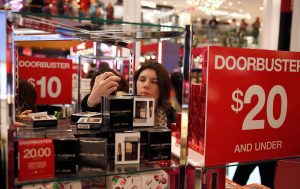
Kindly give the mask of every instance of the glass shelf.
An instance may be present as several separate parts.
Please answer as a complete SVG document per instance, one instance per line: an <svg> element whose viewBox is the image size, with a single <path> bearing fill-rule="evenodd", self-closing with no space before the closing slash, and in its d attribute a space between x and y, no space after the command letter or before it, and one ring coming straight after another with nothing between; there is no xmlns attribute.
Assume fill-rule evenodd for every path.
<svg viewBox="0 0 300 189"><path fill-rule="evenodd" d="M24 12L13 12L14 22L15 25L14 30L15 35L20 35L24 36L29 35L50 35L54 33L66 36L88 40L97 41L116 45L127 46L123 44L134 42L145 39L177 38L183 36L185 29L181 27L143 23L131 22L127 22L116 20L106 20L83 17L72 17L43 14ZM24 27L33 29L36 31L29 30L25 30Z"/></svg>
<svg viewBox="0 0 300 189"><path fill-rule="evenodd" d="M56 177L55 178L24 181L21 182L16 179L15 181L15 185L18 186L33 184L45 183L52 182L58 182L76 180L87 179L98 178L106 176L116 175L127 174L134 174L143 172L147 172L161 170L173 170L179 168L179 164L175 159L173 160L154 162L143 161L139 164L135 164L119 165L108 164L107 168L104 170L105 169L100 169L96 171L92 171L82 170L75 174L66 174L56 175Z"/></svg>
<svg viewBox="0 0 300 189"><path fill-rule="evenodd" d="M58 182L75 180L86 179L97 178L114 175L129 174L134 174L143 172L147 172L161 170L173 170L179 168L179 160L173 155L171 160L153 161L141 160L140 164L133 164L115 165L112 160L109 160L105 169L97 168L94 170L80 170L74 174L63 174L55 175L55 178L34 180L26 181L18 181L18 179L15 180L15 185L18 186L33 184L53 182ZM76 126L72 123L70 119L63 118L58 120L58 124L57 128L51 128L51 127L44 129L38 131L43 132L48 129L50 130L67 131L65 130L72 131L75 136L79 134L83 137L83 135L95 136L106 129L94 130L77 130ZM25 128L28 129L32 129L32 123L27 120Z"/></svg>

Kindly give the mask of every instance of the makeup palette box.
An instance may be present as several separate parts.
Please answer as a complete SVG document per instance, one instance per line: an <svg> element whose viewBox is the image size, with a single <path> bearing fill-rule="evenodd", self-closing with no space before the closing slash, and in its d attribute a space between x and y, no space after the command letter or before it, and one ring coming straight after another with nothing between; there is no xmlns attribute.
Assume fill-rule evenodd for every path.
<svg viewBox="0 0 300 189"><path fill-rule="evenodd" d="M107 97L102 97L102 104L101 102L102 108L102 113L103 119L109 120L109 126L114 129L117 129L132 128L133 120L133 97L131 96L109 96Z"/></svg>
<svg viewBox="0 0 300 189"><path fill-rule="evenodd" d="M141 176L138 174L124 174L120 175L106 176L106 188L113 189L133 189L131 188L138 189L142 189L142 183Z"/></svg>
<svg viewBox="0 0 300 189"><path fill-rule="evenodd" d="M102 168L106 168L107 158L107 140L102 138L79 138L79 163L78 163L80 168L85 167Z"/></svg>
<svg viewBox="0 0 300 189"><path fill-rule="evenodd" d="M134 96L133 109L133 127L137 127L154 126L154 107L155 103L154 98L145 97L141 96Z"/></svg>
<svg viewBox="0 0 300 189"><path fill-rule="evenodd" d="M75 173L77 172L78 154L78 139L74 138L57 138L53 140L55 151L55 174L64 174Z"/></svg>
<svg viewBox="0 0 300 189"><path fill-rule="evenodd" d="M107 142L107 159L110 160L114 161L115 157L115 131L108 128L104 128L102 127L100 132L98 134L97 132L96 138L105 138Z"/></svg>
<svg viewBox="0 0 300 189"><path fill-rule="evenodd" d="M148 130L147 154L148 161L168 160L172 159L171 158L171 130L165 127L154 127Z"/></svg>
<svg viewBox="0 0 300 189"><path fill-rule="evenodd" d="M101 113L97 112L90 112L86 111L88 112L81 112L73 114L71 114L71 120L72 122L76 122L81 118L97 117L101 116Z"/></svg>
<svg viewBox="0 0 300 189"><path fill-rule="evenodd" d="M138 164L140 161L140 133L138 132L125 132L121 133L116 133L115 136L115 164Z"/></svg>
<svg viewBox="0 0 300 189"><path fill-rule="evenodd" d="M34 127L57 127L57 118L53 115L35 115L31 117L32 119L33 128Z"/></svg>
<svg viewBox="0 0 300 189"><path fill-rule="evenodd" d="M102 118L100 117L84 117L80 118L77 122L77 129L89 130L89 129L93 130L93 129L95 130L100 129L102 121Z"/></svg>

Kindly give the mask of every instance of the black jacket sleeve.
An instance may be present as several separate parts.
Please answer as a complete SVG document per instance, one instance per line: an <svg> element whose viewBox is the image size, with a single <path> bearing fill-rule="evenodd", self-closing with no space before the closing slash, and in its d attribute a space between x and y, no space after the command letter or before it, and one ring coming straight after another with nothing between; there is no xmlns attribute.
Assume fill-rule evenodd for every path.
<svg viewBox="0 0 300 189"><path fill-rule="evenodd" d="M83 112L87 111L94 112L100 112L101 108L101 104L99 104L95 107L89 107L87 103L88 98L90 94L89 94L85 96L81 103L81 108Z"/></svg>
<svg viewBox="0 0 300 189"><path fill-rule="evenodd" d="M167 120L168 124L167 122L169 128L171 128L171 123L175 123L176 121L176 110L171 106L169 106L166 111L167 116Z"/></svg>

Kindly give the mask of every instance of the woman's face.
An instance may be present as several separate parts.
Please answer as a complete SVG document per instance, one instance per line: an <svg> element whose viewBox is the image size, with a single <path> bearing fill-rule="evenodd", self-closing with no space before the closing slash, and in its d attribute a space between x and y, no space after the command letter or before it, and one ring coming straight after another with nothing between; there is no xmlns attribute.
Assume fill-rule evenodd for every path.
<svg viewBox="0 0 300 189"><path fill-rule="evenodd" d="M151 97L156 99L156 102L158 99L160 94L159 92L157 76L155 71L151 69L144 69L140 74L138 78L136 86L137 88L137 94L143 96Z"/></svg>

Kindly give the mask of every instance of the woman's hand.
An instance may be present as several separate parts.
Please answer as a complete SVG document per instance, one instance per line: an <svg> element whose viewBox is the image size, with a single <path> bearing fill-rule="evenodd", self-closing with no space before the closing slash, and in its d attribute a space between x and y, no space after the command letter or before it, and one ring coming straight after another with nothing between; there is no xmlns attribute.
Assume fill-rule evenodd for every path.
<svg viewBox="0 0 300 189"><path fill-rule="evenodd" d="M33 111L31 110L26 110L24 111L19 115L18 116L19 121L20 120L24 120L29 119L28 113L29 114Z"/></svg>
<svg viewBox="0 0 300 189"><path fill-rule="evenodd" d="M106 72L100 75L95 78L95 82L90 95L88 99L87 103L89 107L94 107L101 102L101 96L109 96L112 92L116 91L119 85L119 83L118 82L122 79L111 72Z"/></svg>

